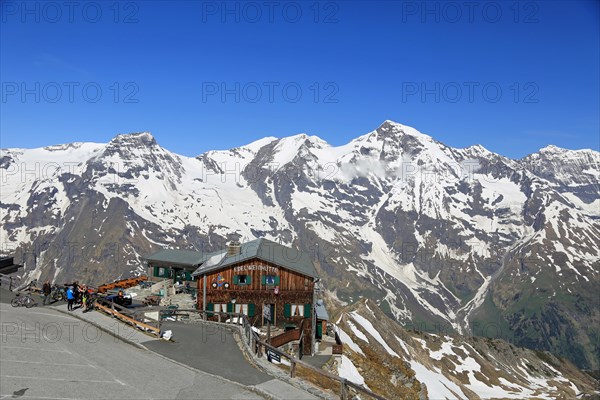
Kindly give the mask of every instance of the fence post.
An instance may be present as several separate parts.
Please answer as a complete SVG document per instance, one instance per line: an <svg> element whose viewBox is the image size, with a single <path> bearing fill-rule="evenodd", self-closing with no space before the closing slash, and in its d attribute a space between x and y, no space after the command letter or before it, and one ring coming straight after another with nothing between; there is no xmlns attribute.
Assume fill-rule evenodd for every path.
<svg viewBox="0 0 600 400"><path fill-rule="evenodd" d="M348 388L346 384L346 380L342 378L341 382L341 386L340 399L343 400L347 400L348 398Z"/></svg>
<svg viewBox="0 0 600 400"><path fill-rule="evenodd" d="M295 377L296 373L296 363L292 360L290 360L291 365L290 370L290 377L293 378Z"/></svg>

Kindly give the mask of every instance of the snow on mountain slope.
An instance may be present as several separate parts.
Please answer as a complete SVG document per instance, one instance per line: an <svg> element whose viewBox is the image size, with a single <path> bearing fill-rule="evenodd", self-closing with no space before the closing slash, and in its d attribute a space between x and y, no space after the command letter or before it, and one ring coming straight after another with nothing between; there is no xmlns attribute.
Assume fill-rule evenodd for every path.
<svg viewBox="0 0 600 400"><path fill-rule="evenodd" d="M544 399L573 398L583 393L590 394L596 392L595 384L592 378L578 371L569 363L547 354L515 347L501 340L494 340L430 334L403 330L379 312L375 305L367 299L342 310L336 321L335 331L339 332L344 344L343 364L350 360L354 369L353 381L361 380L373 390L391 398L466 399L512 399L535 398ZM355 326L351 321L361 321ZM367 339L359 339L360 334Z"/></svg>
<svg viewBox="0 0 600 400"><path fill-rule="evenodd" d="M600 204L597 182L598 152L545 149L522 160L511 160L477 145L461 149L452 148L410 127L386 120L380 127L341 146L332 146L315 136L302 134L280 139L269 137L231 150L209 151L194 158L177 155L159 146L148 132L117 136L108 144L79 143L42 149L1 149L0 171L2 178L0 237L5 250L25 256L25 277L34 273L58 279L102 279L103 274L138 274L144 269L138 262L143 254L161 247L195 248L210 251L230 240L264 237L299 247L312 257L329 291L336 293L341 302L352 302L363 296L371 296L386 313L405 325L420 326L425 330L448 329L464 333L472 331L473 318L502 318L504 327L524 341L536 335L535 329L517 329L531 304L561 322L566 332L582 332L585 351L573 350L581 366L596 367L594 342L590 328L599 317L590 289L598 283L600 219L593 205ZM107 251L91 255L49 257L48 246L85 240L81 248L92 245ZM547 335L535 338L536 347L560 351L573 337L554 337L557 331L553 328ZM583 294L592 303L582 311L570 297L578 284L584 284ZM530 293L538 302L521 302L534 283L541 293ZM555 303L565 305L557 318Z"/></svg>

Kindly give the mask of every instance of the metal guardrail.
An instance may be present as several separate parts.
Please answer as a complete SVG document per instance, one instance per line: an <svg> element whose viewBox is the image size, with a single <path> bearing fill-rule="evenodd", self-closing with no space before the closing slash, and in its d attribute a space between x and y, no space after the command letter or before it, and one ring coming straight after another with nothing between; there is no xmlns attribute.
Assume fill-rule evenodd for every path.
<svg viewBox="0 0 600 400"><path fill-rule="evenodd" d="M263 352L263 348L289 360L290 364L290 377L296 377L296 369L298 365L339 383L340 385L340 400L348 400L351 398L349 388L352 388L358 392L366 395L377 400L388 400L384 397L379 395L364 387L339 376L320 369L285 353L264 341L262 341L258 335L253 329L248 317L244 314L210 311L191 309L178 309L176 310L169 310L169 315L196 313L200 315L205 322L210 317L217 316L219 324L225 316L228 325L238 325L240 330L241 335L257 357L262 357ZM162 318L159 312L159 320Z"/></svg>

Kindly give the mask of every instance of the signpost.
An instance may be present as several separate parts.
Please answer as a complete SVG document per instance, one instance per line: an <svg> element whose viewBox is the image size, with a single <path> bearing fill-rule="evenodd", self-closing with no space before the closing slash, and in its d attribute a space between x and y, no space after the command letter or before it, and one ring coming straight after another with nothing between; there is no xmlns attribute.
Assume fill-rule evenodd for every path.
<svg viewBox="0 0 600 400"><path fill-rule="evenodd" d="M281 356L278 354L269 349L267 351L267 359L272 362L272 360L276 361L280 363L281 361Z"/></svg>

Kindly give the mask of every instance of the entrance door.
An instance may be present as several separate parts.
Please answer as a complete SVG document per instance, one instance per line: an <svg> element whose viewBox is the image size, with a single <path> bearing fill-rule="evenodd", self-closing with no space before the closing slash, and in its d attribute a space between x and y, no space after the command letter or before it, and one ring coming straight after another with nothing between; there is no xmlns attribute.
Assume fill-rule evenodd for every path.
<svg viewBox="0 0 600 400"><path fill-rule="evenodd" d="M271 320L271 324L274 325L276 324L276 316L275 312L276 312L275 304L269 303L265 303L264 306L268 307L270 312ZM262 318L263 322L263 325L266 325L268 322L266 318L264 318L264 313Z"/></svg>
<svg viewBox="0 0 600 400"><path fill-rule="evenodd" d="M323 328L323 324L322 321L318 320L316 326L316 338L318 339L322 339Z"/></svg>

